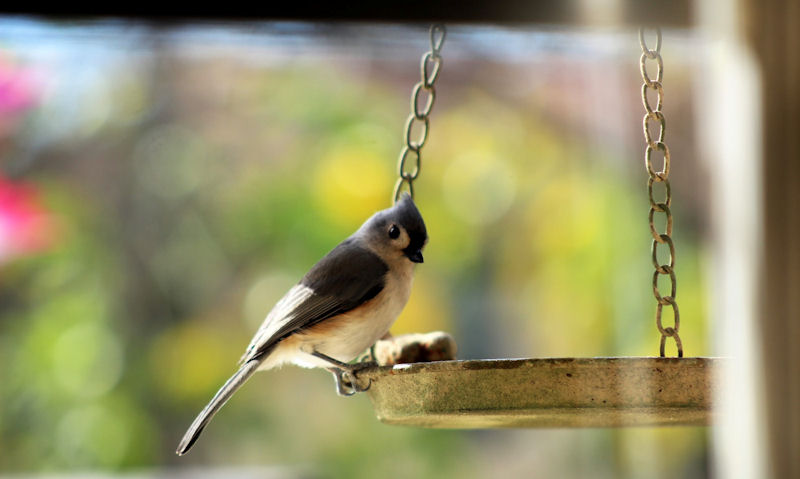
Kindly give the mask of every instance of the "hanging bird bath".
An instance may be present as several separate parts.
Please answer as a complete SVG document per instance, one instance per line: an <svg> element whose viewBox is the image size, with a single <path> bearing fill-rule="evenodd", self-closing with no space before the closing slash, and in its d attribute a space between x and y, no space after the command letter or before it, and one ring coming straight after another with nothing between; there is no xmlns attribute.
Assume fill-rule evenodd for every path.
<svg viewBox="0 0 800 479"><path fill-rule="evenodd" d="M368 393L380 421L390 424L443 428L560 427L609 427L628 426L707 425L711 422L713 372L721 360L712 358L615 357L611 358L562 358L447 361L405 364L373 368L359 373L359 380L372 381Z"/></svg>

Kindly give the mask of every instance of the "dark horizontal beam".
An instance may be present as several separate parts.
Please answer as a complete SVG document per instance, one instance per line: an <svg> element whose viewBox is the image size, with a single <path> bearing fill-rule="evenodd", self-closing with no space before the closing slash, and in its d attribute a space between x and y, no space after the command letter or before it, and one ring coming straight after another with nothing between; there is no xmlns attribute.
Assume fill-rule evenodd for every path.
<svg viewBox="0 0 800 479"><path fill-rule="evenodd" d="M45 8L26 8L22 4L15 9L6 4L1 11L6 13L25 14L62 19L69 18L117 17L139 20L161 22L281 20L325 22L378 22L409 23L438 21L447 23L519 25L536 24L575 26L659 25L665 27L689 27L693 22L689 0L659 1L619 0L569 0L417 1L325 2L283 0L274 2L252 3L246 7L219 2L182 10L160 4L144 2L136 8L110 3L95 4L91 8L73 4L54 3Z"/></svg>

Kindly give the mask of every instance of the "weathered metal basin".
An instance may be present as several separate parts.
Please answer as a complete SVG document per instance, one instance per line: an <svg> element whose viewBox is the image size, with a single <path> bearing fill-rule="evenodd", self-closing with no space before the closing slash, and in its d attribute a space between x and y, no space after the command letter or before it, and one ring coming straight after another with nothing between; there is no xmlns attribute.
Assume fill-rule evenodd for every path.
<svg viewBox="0 0 800 479"><path fill-rule="evenodd" d="M386 423L441 428L564 427L607 427L630 426L707 425L711 421L713 372L721 360L716 358L683 358L621 357L617 358L563 358L448 361L406 364L375 368L359 373L359 381L372 380L368 394L380 420Z"/></svg>

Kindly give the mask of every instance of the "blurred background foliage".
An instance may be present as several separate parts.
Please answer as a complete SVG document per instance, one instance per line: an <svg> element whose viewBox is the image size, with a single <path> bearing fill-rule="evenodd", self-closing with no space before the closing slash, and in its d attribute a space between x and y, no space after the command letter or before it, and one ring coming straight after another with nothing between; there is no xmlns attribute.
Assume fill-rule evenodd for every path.
<svg viewBox="0 0 800 479"><path fill-rule="evenodd" d="M589 430L440 431L386 426L375 420L367 397L338 398L328 372L289 368L257 375L216 418L190 455L178 459L172 452L186 426L233 369L248 340L273 304L312 264L375 211L389 205L410 91L418 76L419 57L428 47L425 26L323 25L284 23L161 27L114 21L48 23L7 17L0 26L0 473L81 473L203 476L222 469L225 477L672 477L706 477L707 431L700 428ZM431 235L410 301L392 333L450 330L458 340L460 358L658 355L658 335L654 323L638 67L639 47L634 32L499 29L459 26L450 29L416 197ZM673 185L681 331L688 356L707 355L706 174L696 162L691 101L696 80L695 51L703 45L689 32L665 32L667 139L673 158Z"/></svg>

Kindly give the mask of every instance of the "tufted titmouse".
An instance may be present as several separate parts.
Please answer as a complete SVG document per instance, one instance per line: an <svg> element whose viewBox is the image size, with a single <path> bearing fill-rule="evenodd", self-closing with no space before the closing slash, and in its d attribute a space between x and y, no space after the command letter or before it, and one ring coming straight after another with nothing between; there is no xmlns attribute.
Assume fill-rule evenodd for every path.
<svg viewBox="0 0 800 479"><path fill-rule="evenodd" d="M240 361L241 367L219 390L190 426L178 446L177 455L183 455L190 449L213 416L254 372L290 363L309 368L324 367L333 373L339 394L350 395L360 390L354 375L364 364L346 364L386 334L409 299L415 263L423 263L422 250L428 239L425 224L412 199L407 194L392 207L374 214L352 235L337 246L311 268L309 272L276 303L254 336Z"/></svg>

